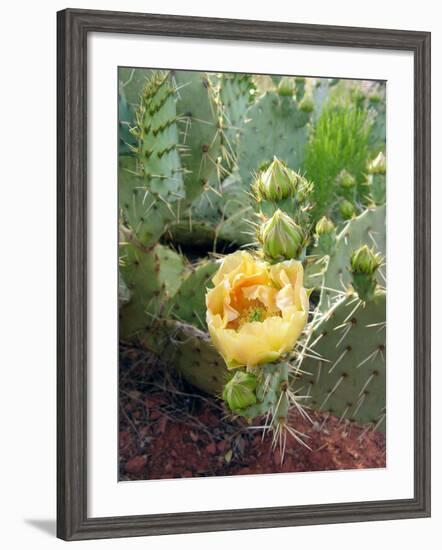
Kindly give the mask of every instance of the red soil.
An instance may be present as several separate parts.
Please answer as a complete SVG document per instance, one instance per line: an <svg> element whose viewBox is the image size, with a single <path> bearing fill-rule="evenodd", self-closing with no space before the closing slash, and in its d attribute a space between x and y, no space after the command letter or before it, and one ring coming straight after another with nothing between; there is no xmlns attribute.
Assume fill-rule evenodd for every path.
<svg viewBox="0 0 442 550"><path fill-rule="evenodd" d="M290 419L290 426L307 436L305 440L311 451L289 436L287 440L283 462L279 445L272 449L272 437L269 433L262 440L262 432L253 429L241 419L234 419L230 417L220 401L197 392L178 378L175 374L142 351L124 346L120 358L120 377L119 454L120 480L136 480L288 472L373 468L385 467L386 455L385 438L383 434L364 429L326 414L310 414L312 423L295 412Z"/></svg>

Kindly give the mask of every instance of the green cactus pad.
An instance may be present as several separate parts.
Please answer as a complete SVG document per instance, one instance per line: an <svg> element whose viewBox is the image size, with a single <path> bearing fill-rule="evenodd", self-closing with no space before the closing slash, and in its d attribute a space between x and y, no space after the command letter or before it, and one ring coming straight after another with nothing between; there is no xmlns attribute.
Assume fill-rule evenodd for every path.
<svg viewBox="0 0 442 550"><path fill-rule="evenodd" d="M367 101L370 109L374 115L374 122L370 134L370 146L373 152L376 153L380 151L385 151L386 143L386 84L378 84L374 90L369 95Z"/></svg>
<svg viewBox="0 0 442 550"><path fill-rule="evenodd" d="M120 307L126 304L130 301L131 295L130 291L127 286L122 277L120 273L119 275L118 284L118 299L119 307Z"/></svg>
<svg viewBox="0 0 442 550"><path fill-rule="evenodd" d="M212 344L209 335L193 326L177 321L168 321L155 327L153 332L145 332L140 341L148 348L154 347L157 352L161 353L162 359L174 366L186 381L208 394L220 396L224 385L229 376L224 361Z"/></svg>
<svg viewBox="0 0 442 550"><path fill-rule="evenodd" d="M324 290L322 294L320 307L323 311L329 307L332 300L336 299L336 293L332 289L342 291L348 288L351 281L351 274L349 270L349 263L351 253L362 245L366 245L373 247L385 257L386 249L385 230L386 208L384 205L376 208L367 210L359 216L347 223L338 236L334 253L331 255L324 278ZM385 285L385 281L378 269L378 281L381 285Z"/></svg>
<svg viewBox="0 0 442 550"><path fill-rule="evenodd" d="M301 76L297 76L296 78L295 76L296 92L296 99L299 103L304 98L306 91L306 78Z"/></svg>
<svg viewBox="0 0 442 550"><path fill-rule="evenodd" d="M386 174L369 174L367 178L367 182L369 189L370 196L373 201L377 205L381 205L386 203Z"/></svg>
<svg viewBox="0 0 442 550"><path fill-rule="evenodd" d="M307 289L314 289L319 290L323 284L324 276L324 272L327 267L328 263L328 256L307 256L304 261L304 287Z"/></svg>
<svg viewBox="0 0 442 550"><path fill-rule="evenodd" d="M317 120L321 114L322 108L326 102L330 93L331 84L330 83L330 79L323 78L321 79L317 79L313 87L312 91L315 107L312 118L313 118L313 122Z"/></svg>
<svg viewBox="0 0 442 550"><path fill-rule="evenodd" d="M226 160L226 165L231 169L235 166L236 160L237 147L241 132L246 119L246 114L254 95L250 93L253 88L253 82L251 76L246 74L223 73L220 82L220 102L224 129L221 138L226 151L224 156Z"/></svg>
<svg viewBox="0 0 442 550"><path fill-rule="evenodd" d="M202 330L207 330L206 321L206 313L205 296L207 287L211 285L211 279L219 266L214 260L201 263L193 269L188 274L177 290L170 302L169 316L183 322L193 325Z"/></svg>
<svg viewBox="0 0 442 550"><path fill-rule="evenodd" d="M252 197L244 188L237 172L235 172L223 181L220 190L216 193L208 191L202 194L194 200L186 215L181 217L180 221L171 225L169 232L175 242L185 245L192 244L216 252L217 245L234 244L240 246L250 243L254 238L250 235L251 229L250 222L254 217L254 206Z"/></svg>
<svg viewBox="0 0 442 550"><path fill-rule="evenodd" d="M137 139L137 170L143 179L143 189L169 204L184 198L185 194L183 177L179 151L179 139L177 121L176 98L176 91L167 72L158 72L152 73L144 88L136 114L137 127L132 132Z"/></svg>
<svg viewBox="0 0 442 550"><path fill-rule="evenodd" d="M365 244L379 252L385 257L386 252L385 225L386 205L366 210L360 215L347 223L336 238L336 244L333 251L329 257L323 257L320 250L315 260L316 249L312 248L312 256L307 259L308 270L314 277L309 279L310 283L316 283L315 287L319 289L322 287L320 307L321 311L327 311L333 302L338 298L338 292L345 292L351 282L351 274L349 270L351 253L358 248ZM385 281L382 275L386 276L382 268L378 273L378 283L385 286ZM323 279L316 276L323 268Z"/></svg>
<svg viewBox="0 0 442 550"><path fill-rule="evenodd" d="M124 90L125 97L130 107L134 109L139 105L141 94L147 82L155 70L153 69L142 68L120 67L118 70L118 76L120 89Z"/></svg>
<svg viewBox="0 0 442 550"><path fill-rule="evenodd" d="M175 214L168 203L160 199L155 195L151 193L146 185L144 180L136 171L136 160L129 157L125 157L119 159L118 185L119 183L119 201L120 215L123 225L130 229L134 238L141 244L146 247L154 245L159 239L166 229L168 223L175 219Z"/></svg>
<svg viewBox="0 0 442 550"><path fill-rule="evenodd" d="M134 113L127 101L123 89L120 89L118 97L118 128L119 144L118 142L119 155L129 155L133 154L136 145L136 141L130 130L135 126Z"/></svg>
<svg viewBox="0 0 442 550"><path fill-rule="evenodd" d="M376 297L364 305L355 294L346 295L330 309L311 334L307 344L314 350L302 362L301 369L305 374L300 374L294 385L295 390L308 397L304 405L320 412L326 412L361 425L371 424L380 430L385 430L385 383L386 379L385 344L386 293L379 290ZM314 359L310 356L317 354L320 358Z"/></svg>
<svg viewBox="0 0 442 550"><path fill-rule="evenodd" d="M216 90L207 73L178 71L174 73L173 79L177 88L177 103L176 107L179 118L180 136L180 142L184 148L181 156L185 174L186 197L189 202L201 193L211 187L218 189L222 174L220 174L221 155L220 138Z"/></svg>
<svg viewBox="0 0 442 550"><path fill-rule="evenodd" d="M287 163L289 167L297 171L302 168L307 140L308 132L307 124L309 120L309 114L300 110L295 100L290 97L280 97L276 92L266 92L249 110L247 115L249 119L244 126L238 149L238 161L240 173L244 185L249 186L255 173L263 162L271 161L275 156Z"/></svg>
<svg viewBox="0 0 442 550"><path fill-rule="evenodd" d="M156 322L158 318L162 316L166 301L174 295L180 284L184 271L184 262L181 256L164 245L157 245L150 250L143 249L133 242L128 241L120 243L120 270L124 280L131 294L131 301L120 308L120 339L127 339L135 337L138 331L142 330Z"/></svg>
<svg viewBox="0 0 442 550"><path fill-rule="evenodd" d="M289 401L285 391L288 386L288 365L284 362L257 367L256 375L260 382L256 390L257 403L236 413L240 415L251 419L266 415L270 412L274 421L278 421L282 418L286 419L289 408Z"/></svg>

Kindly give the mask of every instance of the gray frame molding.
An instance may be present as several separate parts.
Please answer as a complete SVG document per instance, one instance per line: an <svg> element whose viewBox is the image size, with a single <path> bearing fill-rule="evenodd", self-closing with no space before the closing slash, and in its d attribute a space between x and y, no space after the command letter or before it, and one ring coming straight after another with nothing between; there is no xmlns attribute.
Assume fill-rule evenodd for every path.
<svg viewBox="0 0 442 550"><path fill-rule="evenodd" d="M58 260L57 417L57 536L66 540L72 540L259 528L424 517L430 516L430 39L430 33L423 32L222 19L68 9L57 13L58 82L57 93L58 152L57 156ZM102 32L306 44L412 51L414 55L415 131L414 217L415 221L414 252L415 256L414 289L415 397L414 499L398 500L166 514L94 518L87 518L87 283L87 36L89 32Z"/></svg>

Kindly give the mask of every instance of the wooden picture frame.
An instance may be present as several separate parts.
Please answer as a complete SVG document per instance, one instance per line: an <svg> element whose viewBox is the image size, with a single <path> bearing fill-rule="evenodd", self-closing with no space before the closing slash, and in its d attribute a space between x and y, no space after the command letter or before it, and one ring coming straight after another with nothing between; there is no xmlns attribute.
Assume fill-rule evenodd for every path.
<svg viewBox="0 0 442 550"><path fill-rule="evenodd" d="M254 21L68 9L58 13L58 90L58 137L58 356L57 421L58 471L57 536L66 540L152 535L364 521L426 517L430 515L430 33L422 32ZM414 498L400 500L296 506L116 517L88 518L87 513L87 255L87 37L90 32L135 34L299 44L411 51L414 57L414 217L415 300L414 311L414 389Z"/></svg>

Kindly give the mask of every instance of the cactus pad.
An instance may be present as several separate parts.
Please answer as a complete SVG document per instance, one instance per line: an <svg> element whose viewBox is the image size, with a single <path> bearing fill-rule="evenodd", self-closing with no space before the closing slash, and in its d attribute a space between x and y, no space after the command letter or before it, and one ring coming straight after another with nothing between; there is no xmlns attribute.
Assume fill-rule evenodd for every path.
<svg viewBox="0 0 442 550"><path fill-rule="evenodd" d="M238 161L240 173L244 185L248 186L263 162L271 161L274 156L285 162L293 169L297 171L302 168L307 140L308 133L307 124L310 115L300 110L295 100L290 97L280 97L276 92L267 92L249 109L248 114L249 119L244 126L238 149Z"/></svg>
<svg viewBox="0 0 442 550"><path fill-rule="evenodd" d="M177 321L168 321L155 328L153 333L146 332L141 341L147 347L151 347L152 338L155 338L154 346L158 349L163 359L175 367L185 380L206 393L213 395L221 395L223 387L228 377L227 369L222 359L212 344L209 335L193 326Z"/></svg>
<svg viewBox="0 0 442 550"><path fill-rule="evenodd" d="M312 351L302 362L301 368L303 373L295 383L295 388L304 395L308 396L305 402L306 406L321 412L326 412L362 424L372 424L381 430L385 430L385 384L386 378L385 345L386 293L380 289L373 300L364 304L355 294L346 295L330 309L311 334L308 343Z"/></svg>
<svg viewBox="0 0 442 550"><path fill-rule="evenodd" d="M175 219L175 214L168 204L150 192L143 179L136 171L136 162L134 158L127 157L119 159L119 170L118 174L119 192L119 205L122 224L130 229L134 238L141 244L146 247L154 245L159 239L165 230L168 223Z"/></svg>
<svg viewBox="0 0 442 550"><path fill-rule="evenodd" d="M350 254L356 249L365 244L376 249L385 257L386 250L385 231L385 205L364 211L361 215L349 221L338 235L334 251L328 259L318 258L326 268L324 272L323 287L319 309L326 311L337 297L336 291L346 291L351 281L351 275L349 271ZM378 275L378 282L382 285L386 284L380 269ZM318 277L317 284L322 283Z"/></svg>
<svg viewBox="0 0 442 550"><path fill-rule="evenodd" d="M177 290L170 302L169 316L179 321L191 324L202 330L207 330L205 319L206 315L205 295L207 287L211 284L210 281L215 272L219 267L215 261L206 261L196 266L186 277Z"/></svg>
<svg viewBox="0 0 442 550"><path fill-rule="evenodd" d="M218 189L221 178L220 170L221 158L220 138L216 90L209 77L206 73L180 71L173 74L177 89L177 103L176 107L179 118L180 134L180 141L184 148L181 156L182 164L185 169L186 198L190 201L200 194L212 188Z"/></svg>
<svg viewBox="0 0 442 550"><path fill-rule="evenodd" d="M143 90L136 114L137 127L132 132L137 139L137 146L136 151L138 171L143 180L143 189L169 204L184 198L185 192L179 150L179 143L176 104L176 91L170 80L168 72L153 72Z"/></svg>
<svg viewBox="0 0 442 550"><path fill-rule="evenodd" d="M172 250L162 245L157 245L151 250L142 249L135 243L128 241L120 244L120 269L125 282L131 294L131 301L120 308L120 338L127 339L136 336L137 332L148 327L162 315L167 300L174 295L180 284L184 271L184 265L183 258Z"/></svg>

